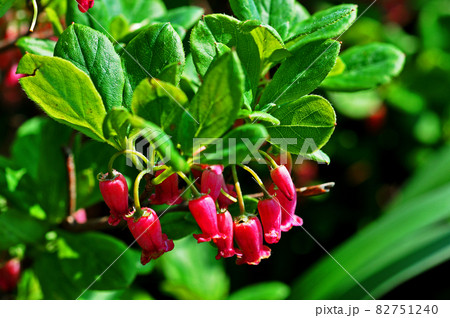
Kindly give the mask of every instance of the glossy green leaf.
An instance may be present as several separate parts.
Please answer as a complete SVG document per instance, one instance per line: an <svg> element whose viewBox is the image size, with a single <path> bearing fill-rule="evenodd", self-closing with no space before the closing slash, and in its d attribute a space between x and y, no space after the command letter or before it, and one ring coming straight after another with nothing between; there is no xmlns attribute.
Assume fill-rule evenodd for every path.
<svg viewBox="0 0 450 318"><path fill-rule="evenodd" d="M167 235L169 239L177 240L189 235L189 236L196 231L199 231L197 224L189 212L171 212L169 213L164 213L160 219L161 226L163 230L163 232Z"/></svg>
<svg viewBox="0 0 450 318"><path fill-rule="evenodd" d="M16 46L21 50L22 54L30 53L38 55L47 56L52 57L56 43L55 41L44 39L39 39L25 36L20 38L16 43Z"/></svg>
<svg viewBox="0 0 450 318"><path fill-rule="evenodd" d="M55 48L55 56L60 57L69 61L89 76L101 96L107 111L111 110L114 107L122 105L122 98L124 82L124 78L120 58L115 51L112 44L106 36L101 33L86 26L78 24L72 24L63 32L58 41Z"/></svg>
<svg viewBox="0 0 450 318"><path fill-rule="evenodd" d="M226 297L229 287L229 280L223 267L223 263L213 259L217 253L217 249L207 244L198 244L190 237L175 242L176 247L173 251L162 256L158 264L165 277L165 280L162 285L162 290L178 299L222 299Z"/></svg>
<svg viewBox="0 0 450 318"><path fill-rule="evenodd" d="M193 138L214 138L219 137L231 127L237 117L242 104L244 78L242 69L238 58L236 52L230 52L221 56L214 64L205 76L203 83L191 102L188 109L188 113L184 113L182 119L178 136L178 140L181 144L184 151L188 153L193 149Z"/></svg>
<svg viewBox="0 0 450 318"><path fill-rule="evenodd" d="M159 22L169 22L181 26L187 30L193 27L196 22L201 18L204 12L202 8L194 6L183 6L185 7L180 7L172 9L168 11L163 15L156 18L155 20Z"/></svg>
<svg viewBox="0 0 450 318"><path fill-rule="evenodd" d="M289 36L293 36L296 28L299 23L310 18L310 14L304 6L297 2L295 2L294 5L294 11L290 27L290 32Z"/></svg>
<svg viewBox="0 0 450 318"><path fill-rule="evenodd" d="M120 39L125 36L129 33L130 26L127 20L123 15L120 15L113 18L109 26L109 30L110 34L113 39Z"/></svg>
<svg viewBox="0 0 450 318"><path fill-rule="evenodd" d="M0 17L2 17L9 9L15 1L16 0L0 0Z"/></svg>
<svg viewBox="0 0 450 318"><path fill-rule="evenodd" d="M295 25L291 31L295 35L285 41L287 47L290 51L294 51L306 44L315 41L324 40L338 37L350 27L355 21L357 13L357 6L349 4L342 4L316 13L309 18Z"/></svg>
<svg viewBox="0 0 450 318"><path fill-rule="evenodd" d="M282 147L281 142L291 138L295 138L292 143L287 145L287 151L293 154L306 154L311 153L319 149L326 144L335 129L336 121L335 113L329 102L321 96L309 95L298 100L284 105L270 114L280 120L280 126L268 126L267 129L271 138L270 142L278 148Z"/></svg>
<svg viewBox="0 0 450 318"><path fill-rule="evenodd" d="M18 244L34 244L43 239L48 226L47 224L23 212L9 209L7 212L0 213L0 235L2 238L0 241L0 249L5 250Z"/></svg>
<svg viewBox="0 0 450 318"><path fill-rule="evenodd" d="M448 165L450 154L450 148L446 147L440 151L424 166L419 170L407 184L404 190L382 216L355 235L331 253L342 265L351 274L377 299L396 286L426 270L449 259L450 241L448 222L450 215L450 169ZM293 289L293 298L327 299L331 298L360 299L369 297L341 268L336 266L335 262L327 257L323 259L314 266L295 283Z"/></svg>
<svg viewBox="0 0 450 318"><path fill-rule="evenodd" d="M229 296L229 300L282 300L286 299L289 294L290 290L289 286L281 282L274 281L272 282L265 282L247 286L233 293Z"/></svg>
<svg viewBox="0 0 450 318"><path fill-rule="evenodd" d="M29 75L20 79L19 81L28 96L42 108L49 116L58 121L68 125L80 131L90 137L100 141L104 140L102 129L102 123L106 113L102 100L94 85L88 76L68 61L55 57L47 57L27 54L20 60L17 73Z"/></svg>
<svg viewBox="0 0 450 318"><path fill-rule="evenodd" d="M251 105L256 93L260 72L260 66L259 49L250 33L240 31L240 21L232 17L221 14L211 14L203 17L191 31L190 46L194 63L200 76L205 76L206 72L217 58L226 52L229 52L231 48L235 48L241 62L245 75L245 86L244 101L247 105Z"/></svg>
<svg viewBox="0 0 450 318"><path fill-rule="evenodd" d="M300 155L302 159L311 160L320 163L330 164L331 160L329 156L321 150L318 150L314 152L309 154L304 154Z"/></svg>
<svg viewBox="0 0 450 318"><path fill-rule="evenodd" d="M169 23L158 23L152 25L131 40L122 54L123 64L127 78L125 86L124 101L126 105L131 105L132 93L141 81L149 77L159 78L160 74L166 66L174 63L178 63L184 66L185 60L183 45L180 38L173 28ZM182 72L182 67L175 78L175 81L170 84L178 85Z"/></svg>
<svg viewBox="0 0 450 318"><path fill-rule="evenodd" d="M275 28L284 39L288 33L290 24L292 17L291 15L294 9L294 0L230 0L230 4L234 14L242 21L249 20L258 20Z"/></svg>
<svg viewBox="0 0 450 318"><path fill-rule="evenodd" d="M317 88L334 66L339 52L340 46L338 42L332 40L328 40L323 42L314 42L306 45L294 52L292 57L286 59L277 70L272 80L267 86L262 95L258 105L263 106L272 103L279 105L295 100L311 92Z"/></svg>
<svg viewBox="0 0 450 318"><path fill-rule="evenodd" d="M257 124L246 124L232 130L221 139L221 146L217 147L213 144L205 149L199 156L200 162L207 164L221 164L225 165L246 162L255 157L252 154L251 150L257 149L265 142L268 137L268 133L264 126Z"/></svg>
<svg viewBox="0 0 450 318"><path fill-rule="evenodd" d="M382 43L372 43L366 45L353 47L345 51L341 56L341 58L346 67L344 71L337 75L328 77L321 85L326 89L340 91L355 91L373 88L379 85L385 84L391 81L392 77L397 76L403 68L405 55L393 45Z"/></svg>
<svg viewBox="0 0 450 318"><path fill-rule="evenodd" d="M62 231L58 231L58 236L53 243L57 249L52 253L45 253L40 256L34 266L46 299L75 299L79 296L95 281L91 288L98 290L107 290L122 289L128 287L136 277L137 271L136 253L123 253L127 247L123 242L111 236L96 232L78 233L74 234ZM66 282L61 285L61 281Z"/></svg>
<svg viewBox="0 0 450 318"><path fill-rule="evenodd" d="M154 123L160 127L169 135L176 136L181 117L186 110L189 101L183 91L172 84L153 79L145 79L139 84L134 93L132 103L132 109L133 113L145 119Z"/></svg>
<svg viewBox="0 0 450 318"><path fill-rule="evenodd" d="M249 32L252 36L259 50L259 55L261 62L261 67L262 73L266 71L271 62L278 62L291 55L289 51L286 49L284 44L280 36L275 29L256 20L250 20L242 23L241 28L242 32Z"/></svg>

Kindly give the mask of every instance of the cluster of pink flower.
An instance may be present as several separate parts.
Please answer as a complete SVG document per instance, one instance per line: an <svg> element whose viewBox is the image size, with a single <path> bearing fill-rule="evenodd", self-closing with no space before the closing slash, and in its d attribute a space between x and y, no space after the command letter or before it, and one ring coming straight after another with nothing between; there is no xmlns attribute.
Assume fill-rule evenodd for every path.
<svg viewBox="0 0 450 318"><path fill-rule="evenodd" d="M217 259L237 256L236 264L245 264L258 265L261 260L270 256L271 249L263 244L264 239L269 244L277 243L281 237L281 232L289 231L293 226L302 226L302 219L295 214L297 199L297 194L288 169L283 165L278 165L271 170L271 178L273 182L265 193L264 197L259 201L257 206L260 219L255 215L243 212L240 216L233 218L227 207L234 202L237 196L233 184L226 184L223 174L224 167L219 165L210 166L202 165L192 169L192 175L201 181L196 184L200 187L201 192L188 201L188 206L202 233L193 235L198 243L213 241L218 248ZM112 225L117 225L122 219L126 219L131 232L143 250L141 259L142 265L158 257L174 248L173 241L163 234L159 220L155 211L148 207L142 208L143 215L137 218L128 208L128 188L125 178L118 172L114 170L114 178L109 178L108 173L100 177L100 189L106 203L112 211L108 222ZM149 204L164 204L173 205L182 203L181 193L178 184L178 176L175 172L155 187L155 192L150 196ZM159 176L164 170L156 171L155 177ZM238 248L233 247L236 241Z"/></svg>

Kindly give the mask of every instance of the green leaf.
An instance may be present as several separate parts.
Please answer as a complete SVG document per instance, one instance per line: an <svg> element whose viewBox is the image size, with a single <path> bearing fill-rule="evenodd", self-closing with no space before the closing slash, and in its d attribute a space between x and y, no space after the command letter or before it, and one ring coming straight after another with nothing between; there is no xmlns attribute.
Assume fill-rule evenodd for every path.
<svg viewBox="0 0 450 318"><path fill-rule="evenodd" d="M326 10L320 11L316 13L308 19L305 20L295 25L291 31L295 35L285 41L287 47L290 51L294 51L306 44L315 41L330 39L340 36L344 32L354 23L357 13L357 5L343 4L342 5L334 6Z"/></svg>
<svg viewBox="0 0 450 318"><path fill-rule="evenodd" d="M67 0L66 24L69 25L73 22L85 25L104 33L109 36L108 31L112 21L119 15L123 15L130 24L143 22L143 20L156 18L166 13L166 9L164 3L160 0L96 0L94 6L86 13L81 13L78 8L78 2L71 0Z"/></svg>
<svg viewBox="0 0 450 318"><path fill-rule="evenodd" d="M272 62L278 62L291 55L289 51L285 47L283 42L279 34L271 26L265 25L260 22L256 20L250 20L242 23L241 28L242 32L249 32L252 36L259 50L259 54L261 62L261 69L264 74Z"/></svg>
<svg viewBox="0 0 450 318"><path fill-rule="evenodd" d="M0 0L0 17L2 17L9 9L15 1L16 0Z"/></svg>
<svg viewBox="0 0 450 318"><path fill-rule="evenodd" d="M233 293L229 296L229 300L282 300L286 299L289 294L290 290L289 286L281 282L274 281L272 282L265 282L252 285L243 288Z"/></svg>
<svg viewBox="0 0 450 318"><path fill-rule="evenodd" d="M155 20L159 22L169 22L180 26L187 30L193 27L196 22L201 18L204 12L202 8L194 6L183 6L185 7L180 7L172 9L168 11L163 15L156 18Z"/></svg>
<svg viewBox="0 0 450 318"><path fill-rule="evenodd" d="M184 66L185 60L183 45L180 38L173 28L169 23L157 23L152 25L131 40L122 54L123 64L127 76L124 100L126 105L131 105L132 93L137 86L146 78L150 77L159 78L160 74L166 66L174 63L178 63ZM175 77L175 81L170 84L177 85L181 78L182 70L182 66Z"/></svg>
<svg viewBox="0 0 450 318"><path fill-rule="evenodd" d="M216 147L212 145L201 152L199 156L200 162L207 164L221 164L226 165L245 162L243 161L248 161L253 158L251 150L258 149L265 141L268 137L268 133L264 126L257 124L246 124L232 130L221 139L221 147Z"/></svg>
<svg viewBox="0 0 450 318"><path fill-rule="evenodd" d="M311 92L317 88L334 66L339 52L340 46L338 42L332 40L328 40L323 42L314 42L306 45L294 52L292 57L286 59L277 70L272 80L267 86L262 95L258 105L263 106L272 103L279 105L295 100Z"/></svg>
<svg viewBox="0 0 450 318"><path fill-rule="evenodd" d="M43 296L42 291L40 287L39 282L35 274L32 269L28 269L23 272L17 286L17 295L16 300L42 300Z"/></svg>
<svg viewBox="0 0 450 318"><path fill-rule="evenodd" d="M150 143L159 154L161 159L164 159L166 163L177 171L181 171L186 172L190 170L189 166L182 156L178 152L169 136L153 123L145 120L138 116L130 114L126 109L121 108L112 110L105 119L104 128L105 135L116 145L117 149L121 150L139 148L137 150L142 152L146 146ZM146 140L139 140L139 144L135 142L142 137Z"/></svg>
<svg viewBox="0 0 450 318"><path fill-rule="evenodd" d="M295 2L294 5L294 11L290 28L290 32L289 36L293 36L296 28L299 23L310 18L310 14L306 9L304 6L297 2Z"/></svg>
<svg viewBox="0 0 450 318"><path fill-rule="evenodd" d="M363 229L331 253L342 265L351 274L375 297L378 298L403 282L449 259L450 239L448 221L450 214L450 169L448 162L450 155L450 148L446 147L440 151L425 165L420 169L406 185L404 190L382 216ZM294 284L292 298L328 299L333 298L346 299L369 298L342 269L336 266L335 261L328 258L324 258L316 264L298 280Z"/></svg>
<svg viewBox="0 0 450 318"><path fill-rule="evenodd" d="M63 32L58 41L55 48L55 56L69 61L89 76L100 95L108 112L113 107L122 105L122 96L124 84L124 78L120 58L115 51L113 46L106 36L101 33L86 26L78 24L72 24Z"/></svg>
<svg viewBox="0 0 450 318"><path fill-rule="evenodd" d="M250 33L240 31L240 21L232 17L221 14L211 14L203 17L191 31L190 46L194 63L199 74L203 77L216 59L224 53L229 52L231 48L235 48L241 62L245 75L245 86L244 101L246 105L251 105L256 94L260 72L260 66L259 49Z"/></svg>
<svg viewBox="0 0 450 318"><path fill-rule="evenodd" d="M188 153L193 149L193 138L214 138L219 137L231 127L237 117L240 108L242 104L243 84L243 72L238 58L236 52L230 52L223 55L218 59L205 76L204 81L197 93L192 100L188 109L188 113L184 113L182 119L179 130L178 140L181 144L184 151Z"/></svg>
<svg viewBox="0 0 450 318"><path fill-rule="evenodd" d="M243 119L247 119L252 121L261 121L273 124L274 125L279 125L280 121L279 120L268 113L263 111L252 111L245 109L241 109L239 113L239 118Z"/></svg>
<svg viewBox="0 0 450 318"><path fill-rule="evenodd" d="M80 131L95 140L104 141L102 130L102 123L106 113L105 109L100 96L96 90L94 85L87 75L69 62L56 57L47 57L30 54L26 54L20 61L17 72L28 76L21 78L19 81L29 98L38 104L49 116L58 121L68 125Z"/></svg>
<svg viewBox="0 0 450 318"><path fill-rule="evenodd" d="M392 77L397 76L403 68L405 55L393 45L382 43L371 43L366 45L353 47L345 51L341 56L341 58L346 67L344 71L337 75L328 77L321 85L326 89L340 91L355 91L373 88L379 85L385 84L391 81Z"/></svg>
<svg viewBox="0 0 450 318"><path fill-rule="evenodd" d="M20 49L22 54L30 53L38 55L47 56L52 57L56 43L55 41L44 39L40 39L24 36L19 39L16 43L16 46Z"/></svg>
<svg viewBox="0 0 450 318"><path fill-rule="evenodd" d="M218 250L207 244L198 244L191 238L186 238L175 242L176 247L173 251L162 256L158 264L165 277L162 287L163 291L172 295L178 299L224 299L228 293L229 285L229 280L223 267L223 263L213 259Z"/></svg>
<svg viewBox="0 0 450 318"><path fill-rule="evenodd" d="M133 113L145 119L154 123L160 127L169 135L176 136L181 117L186 110L189 101L183 91L172 84L153 79L145 79L139 84L134 93L132 103L132 109Z"/></svg>
<svg viewBox="0 0 450 318"><path fill-rule="evenodd" d="M42 253L35 263L35 271L38 277L46 299L75 299L81 294L95 281L91 288L98 290L107 290L122 289L128 287L136 277L137 269L136 254L129 252L122 253L128 248L124 243L111 236L96 232L80 233L74 234L58 230L58 236L53 243L57 250L53 253Z"/></svg>
<svg viewBox="0 0 450 318"><path fill-rule="evenodd" d="M24 123L19 129L15 140L12 147L12 157L14 161L27 170L27 177L29 175L31 184L27 184L28 188L33 189L27 196L32 196L29 202L35 204L39 204L46 214L49 222L54 223L60 223L67 213L68 188L67 183L67 171L66 160L62 148L68 145L72 130L68 127L63 126L48 118L39 117L35 117Z"/></svg>
<svg viewBox="0 0 450 318"><path fill-rule="evenodd" d="M130 28L129 24L127 20L123 15L119 15L112 19L112 20L109 26L110 33L112 38L115 39L120 39L128 34Z"/></svg>
<svg viewBox="0 0 450 318"><path fill-rule="evenodd" d="M294 0L230 0L230 4L234 14L242 21L255 19L271 26L276 29L283 38L288 34L290 21L292 17L291 15L294 9Z"/></svg>
<svg viewBox="0 0 450 318"><path fill-rule="evenodd" d="M327 94L330 100L338 112L348 117L356 119L362 119L367 118L375 113L379 110L383 103L383 101L379 94L376 90L363 90L365 91L351 92L330 92Z"/></svg>
<svg viewBox="0 0 450 318"><path fill-rule="evenodd" d="M45 10L48 20L52 23L53 29L56 36L60 36L63 32L64 30L62 26L61 22L57 13L54 9L50 7L46 7Z"/></svg>
<svg viewBox="0 0 450 318"><path fill-rule="evenodd" d="M331 160L328 155L321 150L318 150L310 154L303 154L301 155L304 159L316 161L316 162L321 163L330 164Z"/></svg>
<svg viewBox="0 0 450 318"><path fill-rule="evenodd" d="M160 221L163 233L167 234L169 239L178 240L195 232L199 230L197 224L195 220L189 212L171 212L169 213L165 213L160 219Z"/></svg>
<svg viewBox="0 0 450 318"><path fill-rule="evenodd" d="M267 129L271 139L269 140L275 147L280 148L280 142L291 138L295 138L295 142L287 145L287 151L293 154L306 154L311 153L319 149L326 144L333 132L336 124L336 118L335 113L329 102L321 96L309 95L295 101L284 105L271 113L272 115L280 120L280 126L268 126Z"/></svg>
<svg viewBox="0 0 450 318"><path fill-rule="evenodd" d="M2 238L0 241L0 250L6 250L10 247L20 244L35 244L42 240L47 229L47 224L21 211L9 209L7 212L0 213L0 235Z"/></svg>

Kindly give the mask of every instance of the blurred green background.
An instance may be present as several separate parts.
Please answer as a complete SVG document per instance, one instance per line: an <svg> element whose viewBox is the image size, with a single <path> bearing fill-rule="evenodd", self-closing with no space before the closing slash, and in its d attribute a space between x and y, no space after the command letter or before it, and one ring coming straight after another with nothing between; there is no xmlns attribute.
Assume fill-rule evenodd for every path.
<svg viewBox="0 0 450 318"><path fill-rule="evenodd" d="M370 298L355 282L324 250L329 251L340 264L377 299L449 299L450 288L443 278L448 276L450 253L450 79L450 0L378 0L340 39L343 43L343 50L350 46L378 41L394 44L407 55L403 73L391 83L372 90L353 93L337 93L315 92L328 97L337 111L338 125L330 141L323 149L331 158L330 166L307 162L293 167L297 187L332 181L337 184L330 193L322 196L300 200L297 212L304 220L304 229L296 228L285 234L280 243L273 247L271 258L256 266L236 266L233 259L215 260L215 248L206 244L197 245L191 237L175 241L175 249L142 269L138 264L138 249L131 249L120 266L139 266L139 275L130 287L117 286L117 291L97 290L95 285L83 295L83 299L363 299ZM9 87L3 80L11 66L19 60L21 55L16 49L0 50L2 77L0 108L0 155L14 158L14 149L22 147L28 151L22 161L36 160L39 152L37 138L25 145L20 136L33 136L45 126L47 130L67 131L58 125L37 119L22 126L29 118L43 115L24 95L19 87ZM23 261L24 271L16 294L3 294L2 298L38 299L50 295L54 298L73 297L69 284L61 288L63 277L49 275L45 281L37 279L56 266L50 257L40 257L37 263ZM3 39L14 38L14 28L20 31L21 24L11 26L12 21L20 21L27 27L29 17L24 8L17 8L0 19L0 34ZM168 8L191 4L203 7L206 13L216 12L231 14L227 1L171 1L166 2ZM49 231L45 237L49 244L59 244L66 258L76 257L63 234ZM97 156L84 155L77 159L81 169L99 172L102 162ZM342 1L300 1L311 13ZM101 229L127 243L132 243L132 236L123 229ZM78 264L100 275L103 265L88 267L89 257L98 257L95 250L83 256L88 259ZM87 209L88 216L106 215L107 209L102 202ZM351 1L359 5L360 15L373 1ZM82 237L77 244L83 244L83 240L104 240L101 233L96 237ZM63 268L64 275L75 277L81 273ZM251 182L243 187L250 193L257 189ZM58 133L59 145L69 140ZM58 181L49 177L46 184L50 186ZM51 33L50 26L39 31ZM12 146L21 125L18 141ZM13 253L22 253L19 245ZM88 149L96 146L87 144Z"/></svg>

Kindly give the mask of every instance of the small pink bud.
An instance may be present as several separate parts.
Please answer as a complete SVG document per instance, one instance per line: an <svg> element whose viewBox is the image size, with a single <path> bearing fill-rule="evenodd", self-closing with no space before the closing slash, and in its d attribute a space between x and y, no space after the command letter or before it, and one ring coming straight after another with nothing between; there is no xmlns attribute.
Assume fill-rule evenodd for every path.
<svg viewBox="0 0 450 318"><path fill-rule="evenodd" d="M111 216L109 218L108 223L113 226L118 225L123 218L128 212L128 188L127 183L124 177L120 172L114 171L114 179L108 179L108 173L104 175L100 175L99 179L99 183L100 191L106 204L107 204L110 209Z"/></svg>
<svg viewBox="0 0 450 318"><path fill-rule="evenodd" d="M277 199L274 196L273 198L263 199L258 202L258 210L261 220L262 225L264 230L264 236L267 243L271 244L278 243L281 237L281 218L282 220L281 206Z"/></svg>
<svg viewBox="0 0 450 318"><path fill-rule="evenodd" d="M289 200L293 200L296 193L296 190L291 177L288 170L287 169L284 165L281 165L276 168L272 170L271 170L270 174L272 179L275 184L281 191Z"/></svg>
<svg viewBox="0 0 450 318"><path fill-rule="evenodd" d="M260 221L257 217L253 216L245 220L235 220L234 225L234 236L242 254L236 261L237 265L245 264L254 265L258 265L262 259L268 258L271 252L270 248L264 245L263 244L263 234Z"/></svg>
<svg viewBox="0 0 450 318"><path fill-rule="evenodd" d="M303 224L303 220L299 216L295 215L296 208L297 202L297 195L295 191L294 200L288 200L284 194L278 189L275 189L275 185L273 184L268 188L268 192L272 195L275 195L281 206L281 231L286 232L290 230L294 226L300 226Z"/></svg>
<svg viewBox="0 0 450 318"><path fill-rule="evenodd" d="M220 238L226 239L226 236L219 232L217 221L217 216L216 207L213 199L208 195L204 195L200 197L193 199L189 202L189 209L203 233L201 234L194 234L193 236L197 239L198 243L207 242L212 239L215 243Z"/></svg>
<svg viewBox="0 0 450 318"><path fill-rule="evenodd" d="M132 216L127 219L128 226L133 236L136 240L143 250L141 256L141 261L142 265L147 264L152 259L156 259L166 252L173 250L174 246L173 241L168 239L167 235L162 233L162 231L159 219L155 211L149 208L142 208L143 215L137 222Z"/></svg>
<svg viewBox="0 0 450 318"><path fill-rule="evenodd" d="M0 290L4 292L9 292L15 289L17 285L20 276L21 266L20 261L15 258L10 260L5 263L0 262Z"/></svg>
<svg viewBox="0 0 450 318"><path fill-rule="evenodd" d="M161 183L155 186L155 192L150 199L151 203L156 205L165 204L172 205L179 204L183 201L180 195L180 191L178 188L178 176L175 172ZM155 176L159 176L164 170L160 170L156 172Z"/></svg>
<svg viewBox="0 0 450 318"><path fill-rule="evenodd" d="M216 240L216 244L218 248L218 253L216 257L217 261L221 258L228 258L234 256L236 253L233 243L233 219L229 211L225 211L217 215L218 223L218 228L220 232L226 236L226 238L220 238Z"/></svg>

